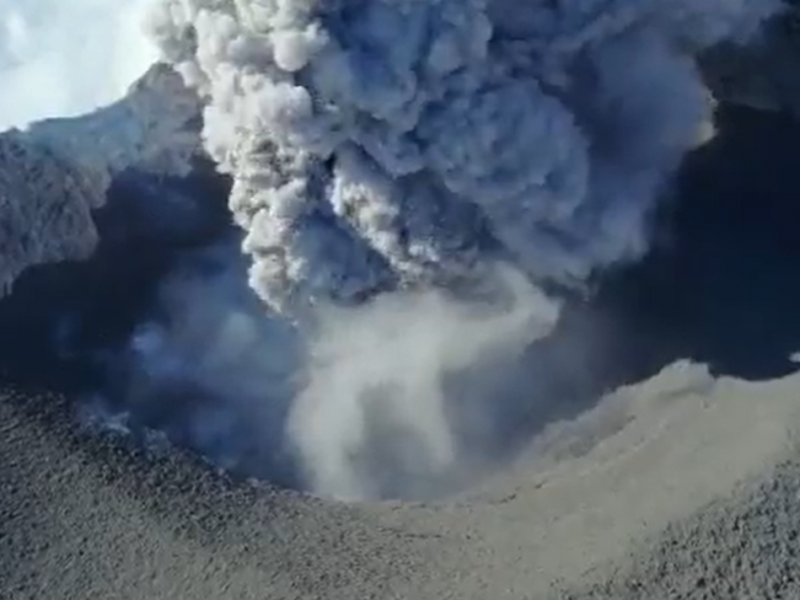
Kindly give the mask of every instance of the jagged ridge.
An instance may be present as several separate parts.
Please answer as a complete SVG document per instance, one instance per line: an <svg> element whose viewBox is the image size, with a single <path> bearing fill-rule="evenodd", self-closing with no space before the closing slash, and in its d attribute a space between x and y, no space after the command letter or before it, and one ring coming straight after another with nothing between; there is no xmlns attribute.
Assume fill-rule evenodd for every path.
<svg viewBox="0 0 800 600"><path fill-rule="evenodd" d="M105 203L107 191L117 177L132 170L154 174L183 176L189 173L193 159L200 154L200 106L196 97L185 88L179 76L164 64L156 64L133 86L125 98L110 106L79 118L55 119L40 122L23 131L14 129L0 134L0 296L8 293L14 280L27 268L44 263L85 259L91 255L98 243L98 235L91 212Z"/></svg>

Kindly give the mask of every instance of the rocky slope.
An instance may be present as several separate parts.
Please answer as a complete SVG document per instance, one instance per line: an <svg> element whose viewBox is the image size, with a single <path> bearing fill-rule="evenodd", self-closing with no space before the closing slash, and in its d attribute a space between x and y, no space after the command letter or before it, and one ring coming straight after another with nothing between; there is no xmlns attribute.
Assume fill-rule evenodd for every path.
<svg viewBox="0 0 800 600"><path fill-rule="evenodd" d="M100 182L69 161L44 148L32 144L16 131L0 135L0 294L8 292L14 279L25 269L33 265L68 259L84 258L90 255L97 241L97 234L90 214L91 208L103 203L104 190Z"/></svg>
<svg viewBox="0 0 800 600"><path fill-rule="evenodd" d="M0 296L9 291L12 283L20 273L31 266L58 261L83 259L91 255L98 241L98 233L91 212L105 203L107 191L117 179L135 171L151 175L187 175L199 150L199 105L174 72L162 65L156 65L133 87L125 99L106 108L80 118L45 120L24 131L12 130L0 134Z"/></svg>

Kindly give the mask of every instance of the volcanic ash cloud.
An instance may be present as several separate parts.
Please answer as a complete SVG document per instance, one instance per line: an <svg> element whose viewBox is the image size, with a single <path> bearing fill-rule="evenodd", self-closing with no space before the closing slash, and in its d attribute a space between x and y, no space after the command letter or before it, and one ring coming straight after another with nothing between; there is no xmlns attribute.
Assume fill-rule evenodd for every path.
<svg viewBox="0 0 800 600"><path fill-rule="evenodd" d="M647 218L655 198L707 119L708 99L693 62L693 55L722 40L745 40L779 5L778 1L717 0L552 2L497 0L331 0L162 0L154 13L150 26L163 53L207 101L205 138L209 151L236 182L230 204L238 223L247 230L246 251L253 256L252 285L269 304L281 310L313 299L350 298L390 282L446 281L474 268L489 244L475 233L485 229L493 247L533 277L573 282L584 278L595 268L639 256L647 244Z"/></svg>
<svg viewBox="0 0 800 600"><path fill-rule="evenodd" d="M460 289L464 283L494 281L508 292L509 269L529 282L579 286L598 269L640 257L647 248L649 217L685 152L694 145L709 118L710 100L695 67L695 56L716 43L747 41L780 6L779 0L555 0L159 0L149 25L161 52L205 101L205 148L234 182L229 204L236 221L245 231L244 251L251 256L250 285L273 311L307 323L306 315L332 312L318 307L355 304L384 290L403 290L396 298L352 310L348 331L322 324L311 338L310 382L295 414L316 416L300 419L298 439L329 440L328 452L301 442L321 488L360 488L346 482L364 471L353 457L371 448L364 432L373 427L364 406L383 403L379 419L410 420L398 414L415 405L442 406L440 385L445 373L485 362L486 337L459 301L445 311L432 299L436 289ZM402 359L417 351L374 340L368 353L373 367L345 381L368 330L384 310L398 335L423 341L415 322L448 328L451 319L466 319L450 333L466 330L471 350L433 343L439 354L422 365ZM521 293L515 282L509 307L481 321L502 339L514 339L502 318L516 318L520 297L537 313L535 332L554 319L554 306L533 289ZM432 411L429 421L440 433L420 432L427 442L417 444L430 464L447 463L452 452L444 412ZM375 383L397 383L386 364L414 370L397 393L374 394ZM343 419L350 414L349 426L318 431L325 419L309 406L325 406ZM439 312L448 318L426 320Z"/></svg>

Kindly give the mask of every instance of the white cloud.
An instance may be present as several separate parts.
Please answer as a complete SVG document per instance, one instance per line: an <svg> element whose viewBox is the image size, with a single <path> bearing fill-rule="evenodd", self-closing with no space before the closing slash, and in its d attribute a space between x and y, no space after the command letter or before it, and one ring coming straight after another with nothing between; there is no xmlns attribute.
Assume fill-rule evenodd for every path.
<svg viewBox="0 0 800 600"><path fill-rule="evenodd" d="M41 118L78 115L118 99L126 89L156 58L157 52L140 31L143 13L150 0L13 0L0 0L0 86L3 96L0 106L0 131L13 126L22 127Z"/></svg>

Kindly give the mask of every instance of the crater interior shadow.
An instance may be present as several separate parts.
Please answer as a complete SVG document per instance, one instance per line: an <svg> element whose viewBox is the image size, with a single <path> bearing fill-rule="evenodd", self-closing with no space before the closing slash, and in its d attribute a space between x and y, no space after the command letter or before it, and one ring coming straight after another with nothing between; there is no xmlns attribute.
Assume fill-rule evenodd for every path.
<svg viewBox="0 0 800 600"><path fill-rule="evenodd" d="M680 358L707 364L712 374L763 381L792 373L799 367L790 356L800 350L800 236L795 231L800 215L800 124L783 115L723 106L718 114L718 137L688 157L681 172L675 197L660 216L658 244L640 264L606 275L590 301L570 302L554 335L532 347L498 390L498 400L482 410L488 425L482 428L481 452L493 460L506 461L550 421L570 418L592 407L605 392L646 379ZM111 192L111 202L96 215L103 241L95 257L83 263L43 266L26 272L17 283L14 294L0 301L0 372L5 382L59 391L76 398L82 393L113 387L114 372L91 359L93 351L126 343L132 331L150 308L163 278L180 252L218 241L233 232L225 206L229 183L207 173L186 181L122 179ZM262 455L275 445L254 443L251 456L240 465L246 472L292 488L298 478ZM56 348L63 314L72 314L81 325L82 352L66 356ZM157 217L161 209L180 212L180 206L162 207L159 203L171 195L191 200L185 220ZM176 223L163 230L151 225Z"/></svg>

